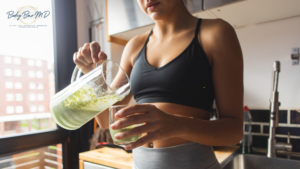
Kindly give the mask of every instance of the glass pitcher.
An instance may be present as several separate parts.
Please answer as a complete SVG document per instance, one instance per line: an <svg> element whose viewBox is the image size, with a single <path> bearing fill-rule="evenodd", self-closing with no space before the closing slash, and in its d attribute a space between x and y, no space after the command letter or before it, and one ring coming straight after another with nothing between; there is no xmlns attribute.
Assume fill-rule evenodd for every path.
<svg viewBox="0 0 300 169"><path fill-rule="evenodd" d="M73 72L71 80L71 84L65 88L61 91L54 95L50 102L50 110L53 118L56 123L63 128L70 130L74 130L77 129L99 114L105 110L110 106L121 100L130 93L130 82L128 77L124 70L116 63L110 60L107 60L98 66L88 73L80 77L81 73L80 69L76 66Z"/></svg>

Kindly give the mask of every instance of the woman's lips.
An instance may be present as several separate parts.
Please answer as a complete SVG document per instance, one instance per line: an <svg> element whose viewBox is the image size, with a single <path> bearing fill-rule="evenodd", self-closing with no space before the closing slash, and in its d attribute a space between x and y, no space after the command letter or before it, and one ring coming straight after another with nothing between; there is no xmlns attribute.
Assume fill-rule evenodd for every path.
<svg viewBox="0 0 300 169"><path fill-rule="evenodd" d="M153 11L159 3L159 2L152 5L147 8L148 10Z"/></svg>

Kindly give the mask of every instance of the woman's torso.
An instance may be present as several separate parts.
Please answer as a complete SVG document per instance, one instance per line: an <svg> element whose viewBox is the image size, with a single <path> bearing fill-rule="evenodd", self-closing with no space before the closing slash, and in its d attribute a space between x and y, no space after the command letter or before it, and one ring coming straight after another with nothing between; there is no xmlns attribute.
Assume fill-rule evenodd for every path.
<svg viewBox="0 0 300 169"><path fill-rule="evenodd" d="M191 107L177 104L169 103L150 103L156 106L159 109L166 113L180 116L191 117L198 119L207 120L209 120L210 116L209 112L207 111L196 108ZM190 141L179 137L175 137L170 139L164 140L158 140L151 142L153 143L148 143L142 146L147 147L157 148L168 147L178 145L190 142Z"/></svg>
<svg viewBox="0 0 300 169"><path fill-rule="evenodd" d="M153 36L150 37L148 42L145 47L145 58L150 67L155 68L162 68L167 65L172 64L173 60L177 58L181 54L190 46L195 37L195 32L197 32L197 43L199 43L199 46L202 47L200 39L201 35L201 31L195 31L196 27L196 21L195 23L195 27L192 27L180 32L175 35L169 36L171 38L164 38L163 41L158 39ZM181 116L190 117L198 119L209 120L210 116L210 112L208 110L202 109L198 107L166 102L150 102L158 108L164 112L170 114ZM142 146L147 147L160 148L178 145L190 142L191 141L176 137L166 140L157 140L152 143L148 143ZM135 56L134 61L136 58L141 56L140 54L147 39L149 32L148 32L140 36L139 41L140 41L140 45L136 47L136 51L134 51L132 56ZM207 58L209 66L210 66L211 60L210 58ZM196 76L198 72L194 72ZM202 26L197 29L200 29L204 26ZM202 55L198 57L203 57Z"/></svg>

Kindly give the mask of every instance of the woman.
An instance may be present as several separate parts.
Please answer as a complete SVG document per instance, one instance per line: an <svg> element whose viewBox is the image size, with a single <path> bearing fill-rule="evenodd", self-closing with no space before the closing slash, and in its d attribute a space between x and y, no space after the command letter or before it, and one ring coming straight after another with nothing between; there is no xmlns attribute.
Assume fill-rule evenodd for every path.
<svg viewBox="0 0 300 169"><path fill-rule="evenodd" d="M187 10L182 0L138 0L139 5L144 12L156 22L153 29L130 40L124 50L120 65L130 77L132 86L132 93L118 104L127 104L133 95L138 104L126 107L117 114L119 118L131 115L118 121L112 125L112 129L119 129L133 124L146 123L144 125L115 135L116 139L121 139L142 133L144 137L124 147L128 150L133 149L133 168L143 169L154 168L152 169L199 168L220 169L220 165L216 159L211 146L219 146L234 145L242 139L243 109L243 62L241 49L234 29L226 22L220 19L199 19L192 16ZM98 42L87 43L74 54L74 62L87 74L96 64L104 61L108 57L102 52ZM102 128L108 128L108 111L95 117ZM218 111L219 119L213 121L209 121L213 100L215 100ZM132 114L139 113L137 116Z"/></svg>

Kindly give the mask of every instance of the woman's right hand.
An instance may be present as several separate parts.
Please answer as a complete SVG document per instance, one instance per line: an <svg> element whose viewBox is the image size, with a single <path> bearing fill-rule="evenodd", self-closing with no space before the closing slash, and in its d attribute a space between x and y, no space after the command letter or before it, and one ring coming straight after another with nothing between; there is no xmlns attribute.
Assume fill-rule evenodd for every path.
<svg viewBox="0 0 300 169"><path fill-rule="evenodd" d="M82 47L79 48L78 52L75 52L73 56L73 60L74 62L83 73L85 74L87 73L96 67L96 64L99 64L98 65L105 61L107 59L107 55L103 52L102 53L101 48L98 42L92 41L94 42L89 43L85 43Z"/></svg>

